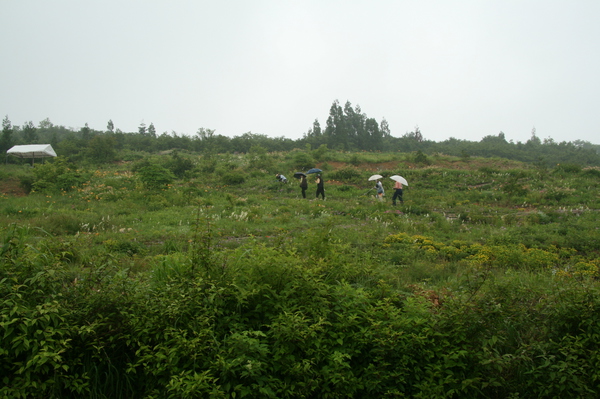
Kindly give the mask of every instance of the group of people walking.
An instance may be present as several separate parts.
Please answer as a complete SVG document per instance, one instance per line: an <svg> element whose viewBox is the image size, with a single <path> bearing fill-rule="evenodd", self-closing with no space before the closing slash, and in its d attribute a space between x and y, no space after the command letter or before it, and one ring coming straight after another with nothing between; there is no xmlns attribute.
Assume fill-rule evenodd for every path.
<svg viewBox="0 0 600 399"><path fill-rule="evenodd" d="M392 200L393 205L396 205L398 199L403 205L403 187L401 182L395 180L394 190L394 194ZM377 195L378 200L382 202L384 201L383 197L385 193L383 186L379 178L376 182L375 187Z"/></svg>
<svg viewBox="0 0 600 399"><path fill-rule="evenodd" d="M403 187L401 182L395 180L394 193L392 200L393 205L397 205L397 199L403 204ZM316 195L317 200L320 195L324 201L325 199L324 181L321 174L317 174L317 178L315 182L317 186ZM377 178L375 186L378 200L382 202L384 201L383 197L385 193L382 182ZM300 177L300 182L299 186L301 189L302 197L306 199L306 192L308 188L307 176L303 174ZM282 183L287 183L288 181L284 175L280 174L276 174L276 179Z"/></svg>
<svg viewBox="0 0 600 399"><path fill-rule="evenodd" d="M316 198L322 197L323 201L325 199L324 180L321 175L322 174L317 174L316 184L317 184ZM300 183L299 185L302 191L303 198L306 198L306 191L308 188L308 183L306 177L303 173L300 177ZM276 179L282 183L287 183L288 181L284 175L280 174L276 174Z"/></svg>
<svg viewBox="0 0 600 399"><path fill-rule="evenodd" d="M319 174L317 176L316 183L317 185L316 196L317 200L321 194L323 200L325 200L324 181L321 175ZM302 191L302 194L303 198L306 198L306 191L308 188L308 183L305 175L300 176L300 183L299 185Z"/></svg>

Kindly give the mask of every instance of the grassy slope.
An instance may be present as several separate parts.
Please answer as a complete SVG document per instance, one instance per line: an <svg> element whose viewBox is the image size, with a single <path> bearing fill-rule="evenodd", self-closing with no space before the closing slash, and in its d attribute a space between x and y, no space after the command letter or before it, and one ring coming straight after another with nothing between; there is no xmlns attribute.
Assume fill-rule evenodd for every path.
<svg viewBox="0 0 600 399"><path fill-rule="evenodd" d="M274 171L294 175L294 154L271 154L255 167L247 156L221 155L214 171L203 170L203 159L197 159L195 174L160 190L146 191L127 163L96 171L88 182L71 191L33 194L21 198L5 193L0 199L5 266L18 265L14 277L28 268L54 271L44 290L55 287L69 307L68 320L83 322L73 335L89 345L78 369L98 368L98 375L118 378L119 355L134 357L136 376L157 389L179 381L183 391L190 365L182 361L158 359L160 352L187 351L182 359L198 354L198 362L217 356L215 363L201 365L219 380L219 390L241 393L243 389L278 385L259 378L291 378L309 397L313 389L333 389L331 397L365 393L360 386L380 386L391 397L404 383L407 394L431 397L453 390L476 397L505 397L526 390L549 396L593 388L594 376L586 370L597 354L591 335L579 335L596 324L599 235L597 224L600 202L597 173L588 171L541 170L500 159L460 159L439 155L430 157L431 165L415 164L404 154L333 154L315 165L325 170L327 201L313 200L315 185L311 178L308 200L301 199L296 180L284 186L274 180ZM409 182L403 206L391 207L391 180L385 178L386 203L380 203L370 196L368 177L374 173L403 175ZM236 361L246 357L268 363L275 358L272 368L252 376ZM205 315L198 298L214 305L215 316ZM102 348L109 356L110 367L104 370L101 356L92 348ZM242 184L225 184L228 173L245 177ZM2 175L2 182L24 171L17 170ZM554 372L557 384L548 384L547 372ZM344 356L353 360L346 374ZM199 277L190 281L190 267ZM305 363L305 371L297 369L300 359ZM292 387L282 386L280 397Z"/></svg>

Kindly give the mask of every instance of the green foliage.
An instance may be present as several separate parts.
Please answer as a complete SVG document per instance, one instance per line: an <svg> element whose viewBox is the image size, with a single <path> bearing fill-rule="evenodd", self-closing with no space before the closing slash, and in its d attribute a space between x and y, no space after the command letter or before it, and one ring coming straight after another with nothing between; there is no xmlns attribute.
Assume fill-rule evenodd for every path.
<svg viewBox="0 0 600 399"><path fill-rule="evenodd" d="M327 144L321 144L319 147L312 151L312 155L317 162L321 162L329 160L329 150L327 146Z"/></svg>
<svg viewBox="0 0 600 399"><path fill-rule="evenodd" d="M237 170L235 171L227 172L222 175L221 178L223 184L230 185L240 185L244 183L246 179L245 177L245 173L241 171Z"/></svg>
<svg viewBox="0 0 600 399"><path fill-rule="evenodd" d="M583 170L583 172L584 174L598 178L600 178L600 169L598 168L587 168Z"/></svg>
<svg viewBox="0 0 600 399"><path fill-rule="evenodd" d="M111 135L95 135L90 141L87 149L86 150L86 160L97 164L113 162L117 157L117 153L115 149L116 143L116 139Z"/></svg>
<svg viewBox="0 0 600 399"><path fill-rule="evenodd" d="M152 190L164 189L169 185L175 180L175 175L168 169L158 164L153 163L149 163L139 168L137 172L138 175L145 188Z"/></svg>
<svg viewBox="0 0 600 399"><path fill-rule="evenodd" d="M268 156L267 151L264 147L258 145L254 145L250 147L249 154L250 159L249 164L251 168L259 170L271 170L273 166L272 158Z"/></svg>
<svg viewBox="0 0 600 399"><path fill-rule="evenodd" d="M166 167L178 178L182 178L190 171L194 168L194 164L192 160L188 158L181 156L176 150L172 155L171 159L167 162Z"/></svg>
<svg viewBox="0 0 600 399"><path fill-rule="evenodd" d="M569 163L561 163L563 164L558 164L555 168L555 173L579 173L583 170L582 169L581 165Z"/></svg>
<svg viewBox="0 0 600 399"><path fill-rule="evenodd" d="M472 155L467 162L440 154L428 157L432 165L414 164L411 153L395 154L328 152L327 201L301 200L297 184L277 185L270 173L253 173L262 161L289 168L296 154L269 154L262 145L246 155L226 154L188 160L199 167L173 176L178 154L98 169L74 190L24 196L0 195L0 377L0 397L194 398L199 397L470 397L598 397L600 306L597 213L597 176L588 169L542 174L539 170L499 159L487 160ZM384 203L362 194L373 185L366 179L373 173L389 175L398 171L410 181L403 207L391 208L389 193ZM172 181L150 192L139 185L143 168L159 164ZM7 170L0 178L7 186L16 175ZM485 140L503 147L500 136ZM383 179L388 192L392 181Z"/></svg>
<svg viewBox="0 0 600 399"><path fill-rule="evenodd" d="M105 247L111 252L124 253L122 254L132 255L145 252L144 247L138 243L132 240L121 240L109 239L104 242Z"/></svg>
<svg viewBox="0 0 600 399"><path fill-rule="evenodd" d="M83 185L89 178L89 173L81 172L78 170L63 157L55 157L54 162L47 162L43 164L37 164L33 169L34 178L31 187L33 191L43 192L70 191ZM22 183L26 186L30 184L22 179Z"/></svg>
<svg viewBox="0 0 600 399"><path fill-rule="evenodd" d="M69 235L75 234L79 231L84 223L82 221L77 215L66 213L53 213L42 218L37 219L34 224L37 227L51 234L60 235L71 234Z"/></svg>
<svg viewBox="0 0 600 399"><path fill-rule="evenodd" d="M342 168L330 173L329 176L332 179L342 181L354 181L362 176L362 172L355 167L348 167Z"/></svg>
<svg viewBox="0 0 600 399"><path fill-rule="evenodd" d="M314 167L315 161L309 153L299 151L294 153L293 158L293 165L294 169L301 170L307 170Z"/></svg>
<svg viewBox="0 0 600 399"><path fill-rule="evenodd" d="M432 163L431 162L425 154L420 150L418 150L415 154L413 159L415 163L420 164L426 165L430 165Z"/></svg>

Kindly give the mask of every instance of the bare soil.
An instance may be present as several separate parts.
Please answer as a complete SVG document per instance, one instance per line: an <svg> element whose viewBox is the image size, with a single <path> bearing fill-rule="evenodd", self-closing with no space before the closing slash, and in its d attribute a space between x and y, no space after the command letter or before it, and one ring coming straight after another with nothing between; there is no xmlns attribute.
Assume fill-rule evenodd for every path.
<svg viewBox="0 0 600 399"><path fill-rule="evenodd" d="M4 180L0 181L0 194L11 196L19 197L26 196L26 192L20 185L19 180L15 179L9 179Z"/></svg>

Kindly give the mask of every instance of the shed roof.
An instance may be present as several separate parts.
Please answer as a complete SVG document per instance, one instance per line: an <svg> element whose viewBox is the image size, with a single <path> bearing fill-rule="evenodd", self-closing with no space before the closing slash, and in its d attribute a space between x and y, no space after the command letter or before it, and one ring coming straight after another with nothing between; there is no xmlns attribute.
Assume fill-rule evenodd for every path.
<svg viewBox="0 0 600 399"><path fill-rule="evenodd" d="M7 151L7 154L13 155L22 158L37 158L52 157L56 157L57 155L54 150L50 144L33 144L31 145L18 145L14 146Z"/></svg>

